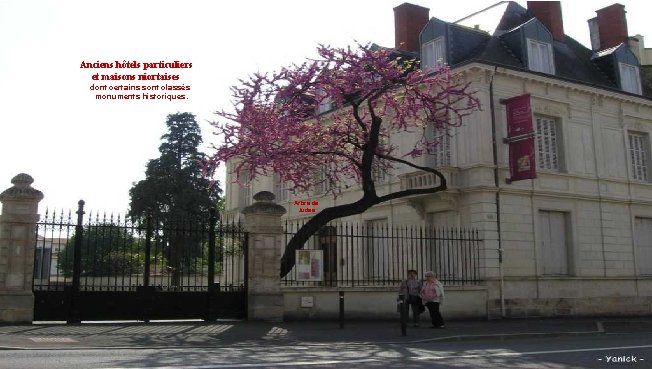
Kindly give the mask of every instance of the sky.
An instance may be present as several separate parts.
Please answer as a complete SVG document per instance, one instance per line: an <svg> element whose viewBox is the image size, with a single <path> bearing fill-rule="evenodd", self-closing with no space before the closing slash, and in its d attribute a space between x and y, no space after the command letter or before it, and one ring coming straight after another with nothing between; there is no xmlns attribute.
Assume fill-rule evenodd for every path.
<svg viewBox="0 0 652 369"><path fill-rule="evenodd" d="M76 208L77 200L84 199L88 210L124 213L128 209L129 191L133 183L143 179L147 162L159 156L160 137L166 132L165 120L168 114L187 111L195 114L202 129L205 144L204 151L210 153L210 144L220 144L208 122L216 120L215 111L232 108L229 88L256 71L268 72L315 55L317 44L342 46L371 42L391 48L394 44L393 10L402 0L332 0L321 2L292 0L184 1L74 1L0 0L0 193L11 186L11 179L21 172L34 177L33 187L46 195L39 205L39 212ZM117 85L116 81L100 82L91 80L94 74L151 74L166 73L180 77L175 81L150 82L146 84L169 84L191 86L184 100L96 100L95 93L114 94L119 92L89 90L93 84ZM587 21L595 16L595 10L611 5L614 1L585 1L561 1L565 33L585 45L590 46ZM452 22L497 2L490 1L411 0L415 4L430 8L430 16ZM652 9L649 1L618 1L626 7L629 35L641 34L649 38L648 47L652 47L652 31L645 19ZM82 62L136 61L142 64L138 69L104 69L80 68ZM145 64L161 62L193 63L190 69L141 69ZM178 95L178 91L158 91L158 95ZM223 182L225 177L223 168L216 177ZM122 94L143 93L130 90ZM526 1L517 1L525 7Z"/></svg>

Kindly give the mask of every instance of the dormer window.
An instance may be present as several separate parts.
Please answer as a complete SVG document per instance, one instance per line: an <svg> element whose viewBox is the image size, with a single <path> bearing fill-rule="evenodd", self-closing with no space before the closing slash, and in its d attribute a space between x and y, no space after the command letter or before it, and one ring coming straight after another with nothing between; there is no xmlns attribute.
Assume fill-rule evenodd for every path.
<svg viewBox="0 0 652 369"><path fill-rule="evenodd" d="M530 39L527 40L528 56L528 68L533 71L551 74L555 74L554 62L552 46L551 44Z"/></svg>
<svg viewBox="0 0 652 369"><path fill-rule="evenodd" d="M623 63L619 63L620 80L621 88L624 91L636 94L641 94L641 86L639 68L633 65Z"/></svg>
<svg viewBox="0 0 652 369"><path fill-rule="evenodd" d="M436 70L447 62L446 59L445 39L443 36L427 42L422 45L421 62L421 66L423 70L428 72L431 71Z"/></svg>

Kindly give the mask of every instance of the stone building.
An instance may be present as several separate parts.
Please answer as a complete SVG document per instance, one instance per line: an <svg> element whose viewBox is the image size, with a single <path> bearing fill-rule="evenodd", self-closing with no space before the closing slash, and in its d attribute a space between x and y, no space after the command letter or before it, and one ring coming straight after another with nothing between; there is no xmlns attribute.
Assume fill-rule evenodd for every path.
<svg viewBox="0 0 652 369"><path fill-rule="evenodd" d="M436 167L447 175L450 190L438 194L400 199L376 206L351 220L368 223L415 224L426 226L465 226L479 229L483 239L483 278L487 293L487 316L534 316L624 314L652 314L652 140L652 49L645 49L643 35L628 36L625 7L618 3L596 11L596 17L588 21L592 46L588 49L564 33L560 2L528 2L528 10L514 2L503 2L454 23L429 17L429 9L406 3L395 7L396 52L419 57L423 68L436 70L438 63L445 63L472 83L484 108L468 117L461 128L427 134L442 136L436 153L417 159L417 164ZM510 182L509 145L502 140L507 136L506 99L529 94L534 128L536 178ZM235 214L251 203L251 195L265 189L275 193L279 204L285 206L289 220L307 216L292 202L296 199L319 202L317 209L358 199L360 191L348 188L336 199L320 195L326 190L318 187L312 194L292 195L287 184L274 177L248 179L237 185L227 178L227 210ZM379 192L433 185L434 177L407 167L394 167L390 172L376 174ZM390 138L399 146L417 139L408 135L395 135ZM488 13L495 15L492 23L486 23Z"/></svg>

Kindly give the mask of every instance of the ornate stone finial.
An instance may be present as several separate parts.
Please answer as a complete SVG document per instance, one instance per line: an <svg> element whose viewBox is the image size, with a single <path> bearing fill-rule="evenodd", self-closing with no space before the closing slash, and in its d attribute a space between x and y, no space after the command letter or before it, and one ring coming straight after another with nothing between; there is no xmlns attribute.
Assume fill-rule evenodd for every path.
<svg viewBox="0 0 652 369"><path fill-rule="evenodd" d="M252 198L256 201L252 205L245 207L242 212L244 214L251 214L258 213L274 215L282 215L286 213L286 209L282 206L274 203L273 201L275 198L274 194L268 191L263 191L256 193Z"/></svg>
<svg viewBox="0 0 652 369"><path fill-rule="evenodd" d="M31 185L35 180L29 175L24 173L20 173L14 177L11 181L14 186L6 190L0 194L0 202L8 199L27 200L32 199L30 200L40 201L43 197L43 193L31 187Z"/></svg>
<svg viewBox="0 0 652 369"><path fill-rule="evenodd" d="M268 191L260 191L253 196L253 199L258 202L273 202L275 199L275 195L272 193Z"/></svg>
<svg viewBox="0 0 652 369"><path fill-rule="evenodd" d="M29 175L24 173L17 174L10 182L19 188L28 188L34 181L33 177Z"/></svg>

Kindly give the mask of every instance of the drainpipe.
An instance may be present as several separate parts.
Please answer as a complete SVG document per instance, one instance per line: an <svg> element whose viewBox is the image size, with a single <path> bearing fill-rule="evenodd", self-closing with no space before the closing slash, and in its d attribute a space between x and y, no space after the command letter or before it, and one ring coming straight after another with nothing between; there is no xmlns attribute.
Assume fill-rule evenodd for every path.
<svg viewBox="0 0 652 369"><path fill-rule="evenodd" d="M493 158L494 170L494 179L496 190L495 198L496 204L497 237L498 247L499 277L500 289L499 287L501 307L501 317L505 318L504 278L503 261L503 254L501 232L500 192L500 185L497 148L496 125L494 99L494 92L493 88L494 76L497 70L497 66L496 65L493 72L491 75L491 79L489 88L490 96L490 106L492 130Z"/></svg>

